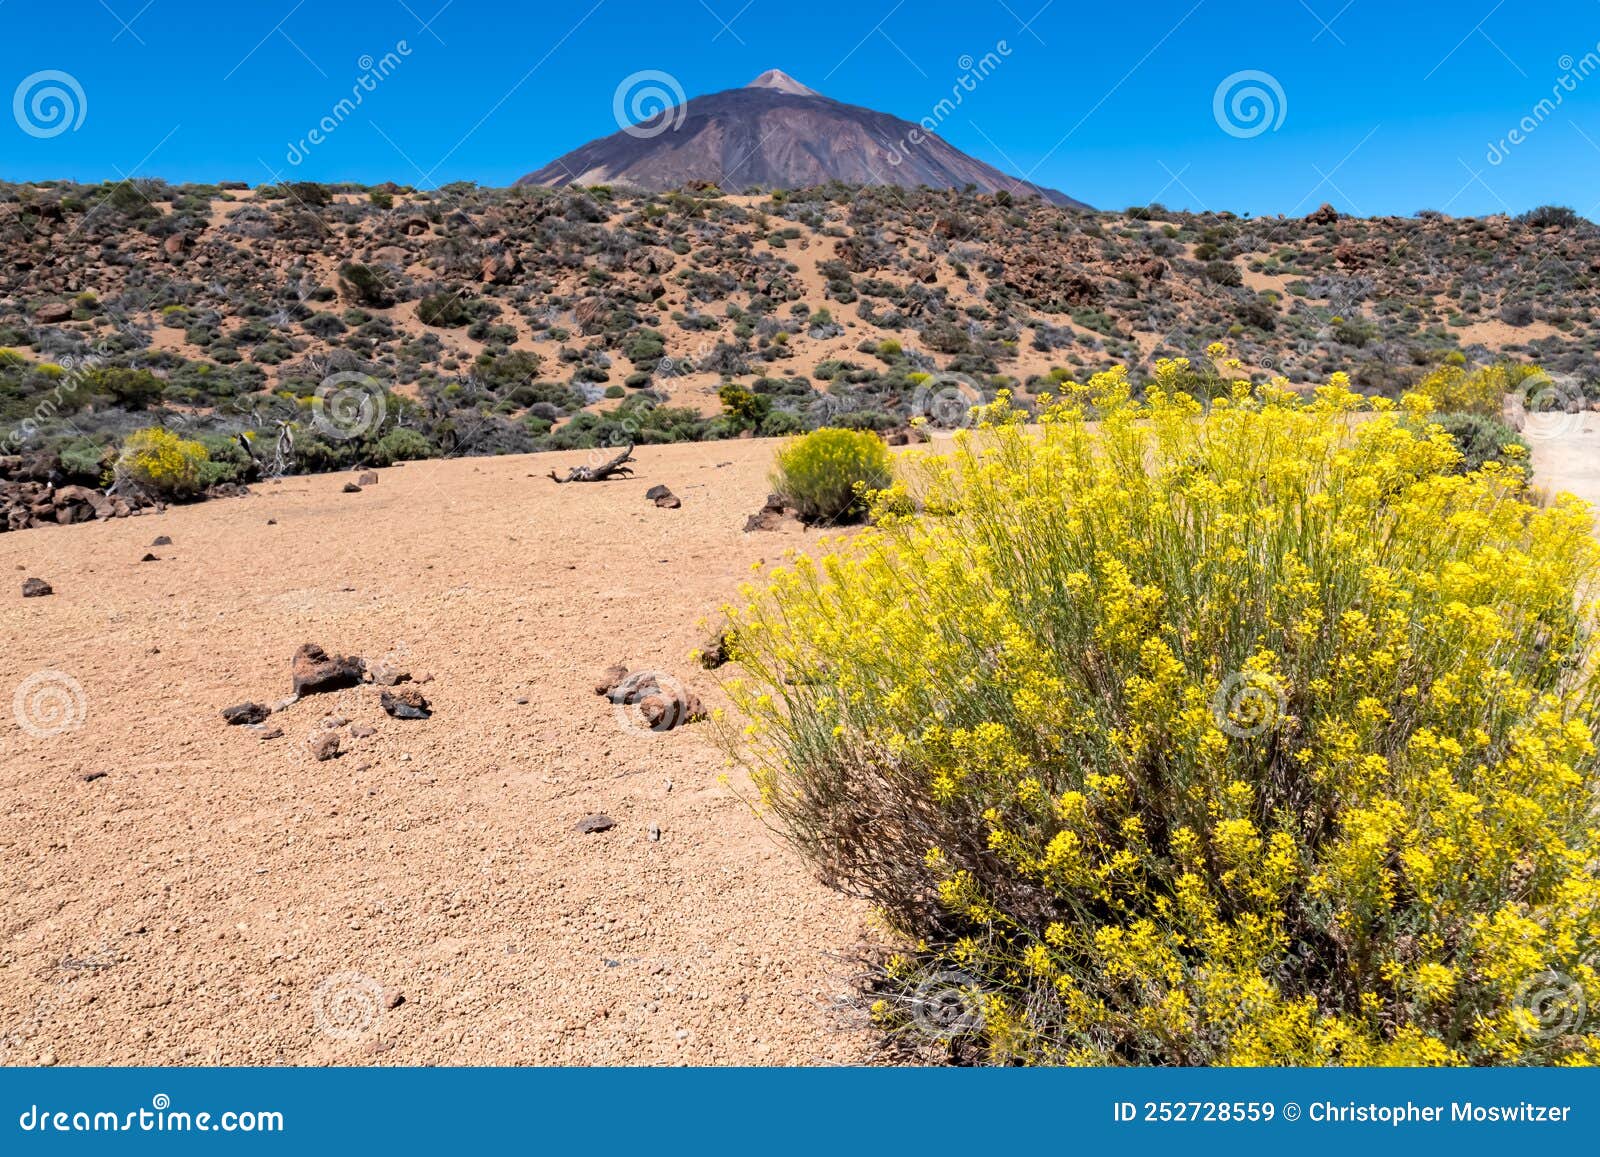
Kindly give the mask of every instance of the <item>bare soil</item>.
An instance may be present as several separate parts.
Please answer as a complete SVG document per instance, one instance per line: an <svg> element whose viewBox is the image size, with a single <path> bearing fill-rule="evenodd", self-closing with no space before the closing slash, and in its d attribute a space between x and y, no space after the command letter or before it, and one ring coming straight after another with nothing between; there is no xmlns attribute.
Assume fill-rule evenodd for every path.
<svg viewBox="0 0 1600 1157"><path fill-rule="evenodd" d="M635 479L556 486L543 473L585 461L583 453L422 463L381 471L379 484L343 494L349 474L290 478L251 494L133 519L0 535L0 569L7 579L0 678L4 698L34 675L19 715L0 702L0 1064L834 1063L863 1059L871 1040L838 1011L865 911L818 884L743 802L749 782L727 768L709 721L658 734L625 726L592 684L613 661L670 672L715 707L718 678L687 658L752 564L810 538L802 529L741 533L766 494L770 442L641 448ZM218 714L241 699L270 703L290 695L289 656L304 641L430 673L431 720L390 719L370 686L307 697L266 721L286 734L270 741ZM306 742L329 715L346 718L340 757L319 763ZM655 482L670 485L683 507L661 510L643 496ZM19 586L31 574L53 583L53 597L22 600ZM616 819L611 831L581 835L572 825L595 812Z"/></svg>

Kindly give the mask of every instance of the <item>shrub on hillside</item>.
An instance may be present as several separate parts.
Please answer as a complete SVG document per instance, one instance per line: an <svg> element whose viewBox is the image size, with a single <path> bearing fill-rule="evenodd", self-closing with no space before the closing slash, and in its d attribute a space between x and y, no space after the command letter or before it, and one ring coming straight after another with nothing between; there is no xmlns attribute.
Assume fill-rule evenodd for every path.
<svg viewBox="0 0 1600 1157"><path fill-rule="evenodd" d="M137 430L126 438L115 468L118 476L155 495L172 498L191 497L202 488L202 469L209 459L206 449L200 442L188 440L159 426Z"/></svg>
<svg viewBox="0 0 1600 1157"><path fill-rule="evenodd" d="M1211 407L1157 386L1136 403L1121 369L1064 388L1033 433L1001 407L946 458L927 458L881 501L893 513L822 561L802 557L730 612L735 657L746 671L729 689L749 724L740 745L770 814L835 883L872 898L916 947L889 962L883 1022L964 1037L990 1061L1101 1064L1475 1064L1600 1062L1600 1026L1583 1015L1600 1001L1600 836L1593 823L1600 685L1593 598L1600 562L1590 509L1571 498L1535 507L1512 471L1456 472L1461 456L1443 429L1419 427L1382 399L1359 421L1363 401L1338 377L1309 403L1271 387L1241 390Z"/></svg>
<svg viewBox="0 0 1600 1157"><path fill-rule="evenodd" d="M799 437L779 451L772 477L773 488L806 521L838 520L858 515L866 510L866 493L886 488L891 481L890 456L884 441L871 431L826 428Z"/></svg>

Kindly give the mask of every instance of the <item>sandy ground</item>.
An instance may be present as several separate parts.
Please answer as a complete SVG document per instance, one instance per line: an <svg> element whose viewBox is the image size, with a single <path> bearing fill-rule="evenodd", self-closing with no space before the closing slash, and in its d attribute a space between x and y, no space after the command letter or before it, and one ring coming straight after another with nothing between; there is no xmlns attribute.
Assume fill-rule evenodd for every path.
<svg viewBox="0 0 1600 1157"><path fill-rule="evenodd" d="M1525 415L1522 435L1531 447L1535 484L1549 491L1567 491L1600 508L1600 412L1589 411L1577 414L1554 413Z"/></svg>
<svg viewBox="0 0 1600 1157"><path fill-rule="evenodd" d="M872 1039L838 1010L865 910L824 889L738 798L709 722L658 735L625 727L592 688L598 670L614 661L673 672L715 705L718 680L686 657L754 561L806 541L806 531L740 532L765 495L770 442L643 448L634 480L557 487L543 472L585 460L582 454L419 463L380 472L379 484L345 495L346 475L288 479L252 494L123 521L0 535L0 572L7 573L0 698L28 689L0 715L0 1064L291 1063L832 1063L866 1058ZM270 742L220 719L219 709L247 699L270 703L290 694L289 657L305 641L430 673L431 720L391 720L371 686L307 698L270 718L286 735ZM314 761L306 739L332 712L375 731L329 762ZM643 496L652 483L668 483L684 506L659 510ZM579 835L573 823L598 811L618 821L610 832ZM22 578L36 575L54 584L54 597L21 600Z"/></svg>
<svg viewBox="0 0 1600 1157"><path fill-rule="evenodd" d="M825 890L748 809L706 723L659 735L626 727L591 689L597 670L614 661L672 672L716 705L718 680L686 657L753 563L809 541L799 528L745 535L739 528L764 497L771 442L741 442L641 449L633 480L556 487L543 472L586 460L580 453L416 464L380 472L379 484L345 495L346 475L288 479L249 495L117 522L0 535L2 629L0 714L0 1064L290 1063L831 1063L870 1060L874 1037L841 1008L852 986L846 953L866 929L865 909ZM268 742L217 714L239 700L274 701L289 695L289 655L305 640L429 673L433 719L405 723L385 716L370 686L306 698L268 720L286 734ZM1600 503L1600 413L1529 431L1539 483ZM342 757L317 763L305 742L329 714L349 719ZM669 484L684 507L660 510L643 497L653 483ZM618 821L610 832L582 835L572 825L595 811ZM54 597L20 600L25 576L51 581Z"/></svg>

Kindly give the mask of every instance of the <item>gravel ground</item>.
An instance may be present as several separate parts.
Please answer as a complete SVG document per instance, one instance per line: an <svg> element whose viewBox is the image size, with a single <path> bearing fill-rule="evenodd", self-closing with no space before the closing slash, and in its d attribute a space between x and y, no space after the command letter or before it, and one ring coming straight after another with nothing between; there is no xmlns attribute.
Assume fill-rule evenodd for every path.
<svg viewBox="0 0 1600 1157"><path fill-rule="evenodd" d="M799 527L742 534L744 520L765 498L770 442L642 448L633 480L557 487L543 473L586 460L578 454L408 464L347 495L348 475L290 478L251 494L128 520L0 535L0 572L7 573L0 693L21 696L0 713L0 1062L15 1064L465 1063L470 1064L810 1064L863 1060L873 1038L837 1010L865 909L823 888L742 802L743 774L729 771L708 722L661 734L625 727L592 684L610 662L671 672L715 707L718 678L687 659L753 562L807 541ZM390 719L370 686L311 696L270 717L279 739L225 723L218 712L245 699L269 704L290 695L289 656L304 641L429 673L430 720ZM346 719L340 757L319 763L306 742L330 715ZM643 494L655 482L671 486L683 508L658 509ZM611 831L582 835L573 824L597 811L616 819ZM28 575L53 583L53 597L21 599Z"/></svg>

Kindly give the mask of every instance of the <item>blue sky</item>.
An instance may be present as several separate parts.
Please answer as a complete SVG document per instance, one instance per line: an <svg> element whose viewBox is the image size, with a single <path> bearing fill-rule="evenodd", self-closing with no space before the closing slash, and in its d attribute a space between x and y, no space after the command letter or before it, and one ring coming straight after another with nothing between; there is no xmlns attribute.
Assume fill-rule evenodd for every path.
<svg viewBox="0 0 1600 1157"><path fill-rule="evenodd" d="M853 0L560 1L519 5L472 0L279 0L191 3L186 0L0 0L0 24L7 42L0 95L13 94L12 118L0 116L0 176L7 179L161 177L174 181L292 179L504 184L584 141L617 129L612 100L627 77L648 70L668 73L688 96L740 85L772 66L835 98L921 120L989 53L996 62L937 126L942 136L982 159L1105 208L1158 200L1172 207L1303 214L1323 201L1362 215L1437 209L1461 215L1566 203L1589 216L1600 212L1600 5L1593 1L1412 3L1372 0L1176 0L1131 5L1035 0ZM319 143L300 146L365 74L372 87ZM1270 125L1230 111L1229 94L1242 84L1267 96ZM52 86L83 114L65 127L31 99ZM386 53L395 62L371 82Z"/></svg>

